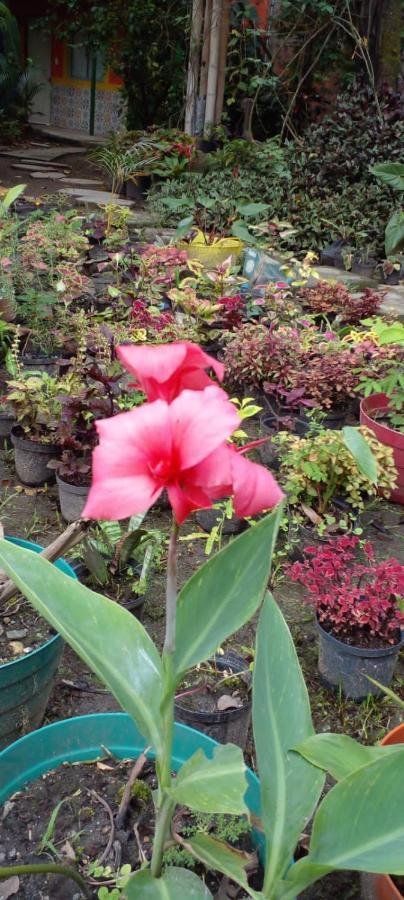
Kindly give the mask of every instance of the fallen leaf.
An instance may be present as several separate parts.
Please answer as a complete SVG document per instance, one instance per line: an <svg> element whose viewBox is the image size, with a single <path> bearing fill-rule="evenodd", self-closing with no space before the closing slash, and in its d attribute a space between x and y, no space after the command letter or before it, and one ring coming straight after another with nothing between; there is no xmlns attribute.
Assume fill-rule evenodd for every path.
<svg viewBox="0 0 404 900"><path fill-rule="evenodd" d="M11 896L17 894L19 887L19 876L14 876L0 883L0 900L6 900Z"/></svg>
<svg viewBox="0 0 404 900"><path fill-rule="evenodd" d="M228 709L234 708L238 708L242 707L243 703L239 698L229 695L224 694L218 699L217 704L217 710L224 711Z"/></svg>
<svg viewBox="0 0 404 900"><path fill-rule="evenodd" d="M3 806L2 816L1 821L3 822L9 813L13 809L14 805L14 803L7 799Z"/></svg>
<svg viewBox="0 0 404 900"><path fill-rule="evenodd" d="M67 839L66 841L61 848L61 850L62 854L72 861L76 861L76 855L74 850L71 844Z"/></svg>
<svg viewBox="0 0 404 900"><path fill-rule="evenodd" d="M321 516L320 516L310 507L302 503L301 505L302 510L309 520L315 525L321 524L323 520Z"/></svg>
<svg viewBox="0 0 404 900"><path fill-rule="evenodd" d="M18 641L11 641L8 645L11 651L14 655L18 655L24 652L24 647L22 643Z"/></svg>
<svg viewBox="0 0 404 900"><path fill-rule="evenodd" d="M102 762L97 762L96 766L99 770L103 771L108 770L113 770L113 767Z"/></svg>

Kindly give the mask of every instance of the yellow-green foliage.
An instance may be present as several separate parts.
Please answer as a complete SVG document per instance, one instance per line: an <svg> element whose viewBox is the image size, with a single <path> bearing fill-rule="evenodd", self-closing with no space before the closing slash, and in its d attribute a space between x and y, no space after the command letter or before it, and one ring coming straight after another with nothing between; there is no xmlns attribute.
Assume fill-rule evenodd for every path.
<svg viewBox="0 0 404 900"><path fill-rule="evenodd" d="M276 440L280 448L281 460L280 475L291 505L307 504L313 508L321 515L325 514L334 497L342 498L358 511L363 509L365 499L376 495L379 487L387 497L395 485L397 474L393 460L393 451L379 442L371 431L363 426L360 430L370 447L376 460L378 473L378 486L374 485L360 470L353 456L346 446L342 431L327 430L302 438L287 432L281 432Z"/></svg>

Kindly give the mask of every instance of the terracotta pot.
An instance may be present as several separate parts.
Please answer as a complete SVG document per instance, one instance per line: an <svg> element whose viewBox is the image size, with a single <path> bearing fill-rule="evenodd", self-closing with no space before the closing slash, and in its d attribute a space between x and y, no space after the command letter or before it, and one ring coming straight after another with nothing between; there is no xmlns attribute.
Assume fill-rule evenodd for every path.
<svg viewBox="0 0 404 900"><path fill-rule="evenodd" d="M388 411L389 407L389 398L382 393L372 395L361 401L360 410L360 422L371 430L382 444L393 449L394 462L398 472L397 487L392 492L389 499L397 503L404 505L404 434L384 424L377 422L372 416L378 412Z"/></svg>
<svg viewBox="0 0 404 900"><path fill-rule="evenodd" d="M365 886L365 894L376 900L404 900L403 895L395 884L390 876L386 875L370 874L364 876ZM404 744L404 723L402 723L387 734L381 742L382 745L389 745Z"/></svg>

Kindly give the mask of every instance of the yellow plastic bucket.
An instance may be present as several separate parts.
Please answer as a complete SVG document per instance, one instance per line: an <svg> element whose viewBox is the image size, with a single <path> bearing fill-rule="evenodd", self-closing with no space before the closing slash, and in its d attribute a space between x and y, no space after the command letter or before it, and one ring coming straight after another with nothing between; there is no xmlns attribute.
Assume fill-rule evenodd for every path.
<svg viewBox="0 0 404 900"><path fill-rule="evenodd" d="M236 265L240 262L244 246L243 242L237 238L232 238L223 238L211 244L202 243L198 240L190 243L183 241L177 242L178 249L186 252L188 259L200 262L205 269L212 269L224 263L231 255L232 265Z"/></svg>

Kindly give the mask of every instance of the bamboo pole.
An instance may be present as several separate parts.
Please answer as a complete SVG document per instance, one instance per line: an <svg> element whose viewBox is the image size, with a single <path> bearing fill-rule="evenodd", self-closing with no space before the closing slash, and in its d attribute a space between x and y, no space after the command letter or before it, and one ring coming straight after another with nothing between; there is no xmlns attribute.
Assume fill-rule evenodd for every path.
<svg viewBox="0 0 404 900"><path fill-rule="evenodd" d="M215 123L215 112L218 77L220 43L222 10L222 0L212 0L212 13L210 35L210 46L207 87L204 130L206 134Z"/></svg>
<svg viewBox="0 0 404 900"><path fill-rule="evenodd" d="M55 539L45 548L40 553L41 556L52 562L59 558L62 554L67 552L83 539L84 534L89 524L84 520L77 520L66 528L64 532ZM0 585L0 603L3 603L10 599L17 591L16 586L12 580L8 579ZM0 573L4 577L4 572Z"/></svg>
<svg viewBox="0 0 404 900"><path fill-rule="evenodd" d="M203 20L203 14L204 0L193 0L191 19L191 28L188 73L184 129L187 134L195 134L196 106L200 66L200 50Z"/></svg>
<svg viewBox="0 0 404 900"><path fill-rule="evenodd" d="M216 93L215 116L215 124L220 123L223 110L226 71L227 55L230 26L230 14L231 0L223 0L223 8L221 28L219 56L218 79Z"/></svg>

